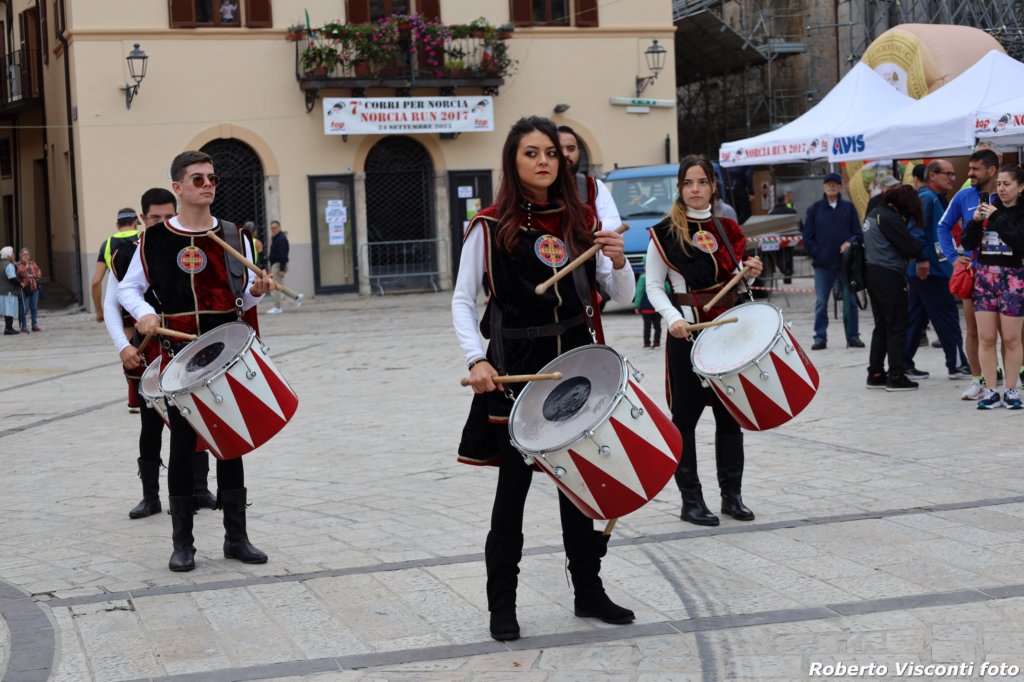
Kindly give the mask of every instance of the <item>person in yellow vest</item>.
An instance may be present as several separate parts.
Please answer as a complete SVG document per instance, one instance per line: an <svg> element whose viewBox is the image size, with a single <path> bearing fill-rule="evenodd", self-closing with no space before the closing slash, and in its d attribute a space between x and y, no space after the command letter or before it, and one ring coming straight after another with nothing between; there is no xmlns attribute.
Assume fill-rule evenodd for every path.
<svg viewBox="0 0 1024 682"><path fill-rule="evenodd" d="M116 222L117 231L103 242L100 249L96 267L91 282L91 294L97 323L104 323L104 314L102 301L103 283L106 274L111 268L111 258L120 246L130 244L138 238L138 216L133 208L124 208L118 211Z"/></svg>

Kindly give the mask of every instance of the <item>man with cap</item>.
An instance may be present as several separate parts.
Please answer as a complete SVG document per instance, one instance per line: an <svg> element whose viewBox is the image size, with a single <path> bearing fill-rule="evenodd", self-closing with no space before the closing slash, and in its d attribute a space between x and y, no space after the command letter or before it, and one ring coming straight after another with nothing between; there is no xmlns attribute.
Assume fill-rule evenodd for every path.
<svg viewBox="0 0 1024 682"><path fill-rule="evenodd" d="M96 267L91 281L91 294L97 323L104 323L104 307L102 302L103 284L107 272L112 270L112 258L119 248L128 247L138 238L139 233L138 229L139 223L136 211L131 208L123 208L118 211L116 219L116 232L101 243ZM141 403L137 393L137 384L128 380L128 408L130 412L135 413L139 412Z"/></svg>
<svg viewBox="0 0 1024 682"><path fill-rule="evenodd" d="M816 298L813 350L821 350L827 348L828 304L833 288L838 287L844 302L843 308L845 332L848 348L863 348L864 344L859 337L858 310L854 294L847 289L840 275L842 251L848 247L851 241L861 236L860 220L854 205L840 196L842 178L836 173L828 173L823 180L824 196L808 208L802 231L805 248L810 256L814 270Z"/></svg>

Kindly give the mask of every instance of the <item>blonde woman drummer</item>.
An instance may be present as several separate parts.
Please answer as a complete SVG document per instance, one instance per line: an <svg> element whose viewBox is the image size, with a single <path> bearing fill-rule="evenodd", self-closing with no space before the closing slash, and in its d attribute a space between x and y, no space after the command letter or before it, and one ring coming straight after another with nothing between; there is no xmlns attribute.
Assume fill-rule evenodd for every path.
<svg viewBox="0 0 1024 682"><path fill-rule="evenodd" d="M744 461L743 438L739 425L709 387L703 387L691 364L692 336L686 325L713 319L737 303L738 295L732 290L707 312L702 309L738 271L746 240L739 226L729 218L712 216L712 207L717 190L713 167L705 158L690 155L681 160L678 177L678 196L668 216L649 230L651 237L646 260L646 289L648 297L667 324L669 332L666 345L668 394L673 420L683 437L683 452L675 477L682 496L681 520L699 525L716 526L720 521L705 504L697 471L695 428L706 405L710 402L716 423L715 456L722 501L721 512L742 521L754 520L754 513L744 505L740 494ZM745 262L751 276L756 277L762 270L761 259L754 257ZM665 290L666 279L671 285L672 297Z"/></svg>
<svg viewBox="0 0 1024 682"><path fill-rule="evenodd" d="M598 282L614 301L631 303L636 283L625 258L621 234L600 230L592 210L580 201L553 122L543 117L522 118L513 125L503 146L501 177L496 204L476 214L467 230L452 305L453 323L468 366L475 395L459 448L460 462L499 466L498 479L485 550L490 631L494 640L518 640L520 632L515 610L519 568L523 545L523 514L533 472L510 442L508 416L522 384L505 384L500 391L492 379L501 374L532 374L566 351L592 343L591 319ZM557 493L565 548L575 593L575 614L617 624L633 622L633 612L610 601L598 576L608 540L562 492ZM595 243L603 248L597 255L540 295L534 287ZM483 289L490 295L482 324L478 322L476 300ZM486 352L478 328L490 339Z"/></svg>

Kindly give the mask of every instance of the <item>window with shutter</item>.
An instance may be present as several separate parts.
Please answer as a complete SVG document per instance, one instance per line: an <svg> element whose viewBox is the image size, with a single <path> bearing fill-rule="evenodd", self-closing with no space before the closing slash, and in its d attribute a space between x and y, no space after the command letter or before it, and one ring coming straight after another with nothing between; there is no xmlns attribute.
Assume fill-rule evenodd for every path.
<svg viewBox="0 0 1024 682"><path fill-rule="evenodd" d="M510 16L512 24L516 26L563 26L574 25L580 27L594 27L598 26L597 0L510 0Z"/></svg>
<svg viewBox="0 0 1024 682"><path fill-rule="evenodd" d="M510 0L510 18L514 26L529 26L533 25L533 17L531 0Z"/></svg>
<svg viewBox="0 0 1024 682"><path fill-rule="evenodd" d="M416 5L418 14L429 20L437 21L441 21L440 4L440 0L417 0Z"/></svg>
<svg viewBox="0 0 1024 682"><path fill-rule="evenodd" d="M575 9L574 24L578 27L596 27L599 25L598 20L598 4L597 0L576 0L575 5Z"/></svg>
<svg viewBox="0 0 1024 682"><path fill-rule="evenodd" d="M192 27L196 25L196 4L195 0L169 0L169 16L171 28L179 28Z"/></svg>
<svg viewBox="0 0 1024 682"><path fill-rule="evenodd" d="M346 22L353 24L358 24L370 22L370 0L346 0Z"/></svg>
<svg viewBox="0 0 1024 682"><path fill-rule="evenodd" d="M253 28L270 28L273 26L270 0L245 0L245 12L246 26Z"/></svg>
<svg viewBox="0 0 1024 682"><path fill-rule="evenodd" d="M190 28L200 26L241 27L243 14L245 18L245 25L254 28L268 28L272 26L271 0L168 0L170 28Z"/></svg>

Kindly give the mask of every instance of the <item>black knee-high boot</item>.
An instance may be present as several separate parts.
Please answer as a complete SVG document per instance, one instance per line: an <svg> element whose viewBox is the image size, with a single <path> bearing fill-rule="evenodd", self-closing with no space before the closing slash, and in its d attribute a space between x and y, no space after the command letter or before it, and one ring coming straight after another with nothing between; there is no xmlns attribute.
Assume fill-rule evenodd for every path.
<svg viewBox="0 0 1024 682"><path fill-rule="evenodd" d="M599 573L602 558L606 555L609 538L600 531L591 531L591 533L578 536L563 535L563 540L568 560L568 566L575 592L574 605L575 615L579 617L595 617L609 624L628 624L636 618L633 612L612 602L605 592Z"/></svg>
<svg viewBox="0 0 1024 682"><path fill-rule="evenodd" d="M744 463L743 434L739 433L716 434L715 440L716 462L722 501L721 512L732 517L737 520L746 521L754 520L755 516L753 512L743 504L741 493L742 478Z"/></svg>
<svg viewBox="0 0 1024 682"><path fill-rule="evenodd" d="M129 513L130 519L137 519L159 513L162 509L159 497L159 472L161 464L161 460L151 461L138 458L139 475L142 484L143 498Z"/></svg>
<svg viewBox="0 0 1024 682"><path fill-rule="evenodd" d="M217 499L211 492L208 486L209 460L210 455L206 452L196 453L192 468L197 508L217 509Z"/></svg>
<svg viewBox="0 0 1024 682"><path fill-rule="evenodd" d="M720 521L708 508L702 496L702 489L697 470L695 432L686 432L681 434L683 443L683 447L681 459L675 473L675 479L682 498L682 510L680 516L682 520L698 525L711 526L718 526Z"/></svg>
<svg viewBox="0 0 1024 682"><path fill-rule="evenodd" d="M487 575L486 589L490 616L490 630L492 638L499 641L507 641L519 639L520 629L516 616L516 593L518 584L519 564L521 560L524 539L522 534L512 535L502 535L490 530L487 536L485 547L485 559Z"/></svg>
<svg viewBox="0 0 1024 682"><path fill-rule="evenodd" d="M225 533L224 550L224 557L240 560L245 563L266 563L268 559L267 555L253 546L247 537L246 520L245 514L247 491L246 487L233 490L218 490L218 500L223 508Z"/></svg>
<svg viewBox="0 0 1024 682"><path fill-rule="evenodd" d="M169 496L169 511L172 521L172 532L173 552L169 562L169 570L177 572L190 571L195 568L194 556L196 551L193 534L194 496Z"/></svg>
<svg viewBox="0 0 1024 682"><path fill-rule="evenodd" d="M19 332L16 331L13 326L13 316L5 316L4 318L5 322L4 335L17 335Z"/></svg>

